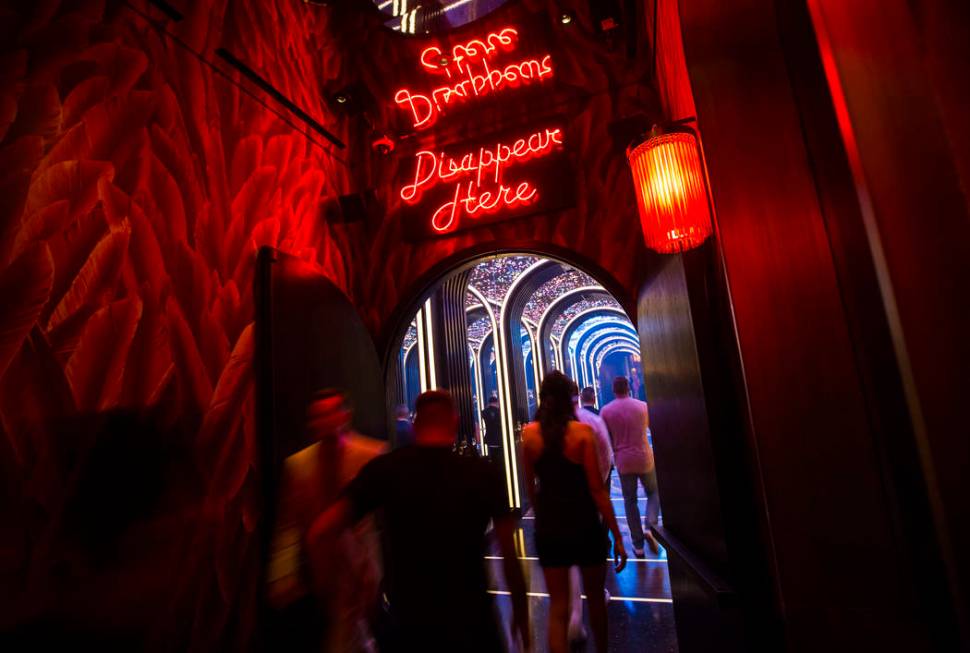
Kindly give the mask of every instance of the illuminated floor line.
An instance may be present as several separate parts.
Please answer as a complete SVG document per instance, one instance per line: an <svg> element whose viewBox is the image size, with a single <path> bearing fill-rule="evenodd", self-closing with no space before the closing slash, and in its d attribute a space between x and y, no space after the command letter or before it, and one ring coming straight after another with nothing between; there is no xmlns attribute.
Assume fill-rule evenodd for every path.
<svg viewBox="0 0 970 653"><path fill-rule="evenodd" d="M665 598L637 597L612 596L608 597L610 601L620 602L627 601L631 602L654 603L672 604L674 600ZM527 596L539 598L549 598L549 593L527 592ZM505 596L510 596L512 592L497 590L488 590L489 594ZM582 595L582 599L586 600L586 595Z"/></svg>
<svg viewBox="0 0 970 653"><path fill-rule="evenodd" d="M629 557L628 562L641 562L668 563L667 559L651 558L645 558ZM485 560L502 560L505 559L501 556L486 555ZM519 559L529 561L539 561L538 557L525 556L525 557L520 556ZM614 562L614 558L606 558L606 562Z"/></svg>

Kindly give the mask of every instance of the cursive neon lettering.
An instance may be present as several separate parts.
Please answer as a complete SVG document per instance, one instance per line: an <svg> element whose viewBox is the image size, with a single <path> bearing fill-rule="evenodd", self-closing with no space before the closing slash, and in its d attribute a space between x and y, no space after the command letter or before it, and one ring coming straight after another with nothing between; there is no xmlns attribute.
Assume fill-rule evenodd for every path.
<svg viewBox="0 0 970 653"><path fill-rule="evenodd" d="M440 46L429 46L420 53L419 60L422 68L429 72L447 77L447 83L432 89L427 93L416 93L406 88L398 91L394 99L397 104L411 113L414 128L429 128L449 106L477 97L487 96L528 83L539 82L553 75L550 55L546 55L541 59L527 59L497 67L489 64L489 60L499 51L509 52L515 49L519 33L513 28L509 27L489 34L483 39L475 39L452 46L449 57Z"/></svg>
<svg viewBox="0 0 970 653"><path fill-rule="evenodd" d="M431 227L435 232L444 233L455 229L462 218L476 219L488 214L531 203L539 197L539 190L530 180L509 184L503 180L506 170L509 166L547 155L562 144L562 128L546 128L514 141L512 145L500 142L453 156L443 152L419 151L414 155L413 172L399 193L402 200L410 204L417 204L426 192L442 184L454 184L449 199L431 213Z"/></svg>
<svg viewBox="0 0 970 653"><path fill-rule="evenodd" d="M536 132L525 138L518 138L511 147L503 143L498 143L492 146L481 147L476 151L468 152L459 157L449 156L443 152L436 154L426 150L415 153L413 181L401 187L400 196L405 202L414 203L420 200L421 194L441 183L447 183L457 177L474 176L475 185L481 185L483 179L491 178L495 183L499 182L506 166L550 153L556 145L562 145L562 131L559 127Z"/></svg>
<svg viewBox="0 0 970 653"><path fill-rule="evenodd" d="M468 182L456 184L453 197L437 209L432 216L431 225L433 230L439 233L445 233L456 228L459 217L464 214L473 220L505 208L511 208L522 205L527 205L538 198L538 190L528 181L521 182L514 188L501 183L495 191L479 191L473 180Z"/></svg>

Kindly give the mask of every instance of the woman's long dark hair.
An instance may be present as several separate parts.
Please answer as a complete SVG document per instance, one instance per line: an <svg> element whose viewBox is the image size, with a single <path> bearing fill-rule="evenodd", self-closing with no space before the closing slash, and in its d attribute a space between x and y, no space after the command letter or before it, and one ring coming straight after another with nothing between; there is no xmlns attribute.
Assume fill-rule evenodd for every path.
<svg viewBox="0 0 970 653"><path fill-rule="evenodd" d="M535 417L539 423L545 446L555 452L561 453L563 449L566 430L569 421L575 419L575 411L572 401L573 382L561 372L553 371L545 376L540 389L540 404Z"/></svg>

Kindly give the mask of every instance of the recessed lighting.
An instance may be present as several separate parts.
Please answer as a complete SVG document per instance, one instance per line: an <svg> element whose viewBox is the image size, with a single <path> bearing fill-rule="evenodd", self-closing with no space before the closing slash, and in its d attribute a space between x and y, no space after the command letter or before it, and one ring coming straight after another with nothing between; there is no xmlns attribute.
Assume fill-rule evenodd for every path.
<svg viewBox="0 0 970 653"><path fill-rule="evenodd" d="M563 13L560 18L561 23L565 25L566 25L570 24L573 20L573 16L569 13Z"/></svg>
<svg viewBox="0 0 970 653"><path fill-rule="evenodd" d="M340 104L345 104L347 103L349 99L346 95L342 94L338 94L335 98L336 102Z"/></svg>

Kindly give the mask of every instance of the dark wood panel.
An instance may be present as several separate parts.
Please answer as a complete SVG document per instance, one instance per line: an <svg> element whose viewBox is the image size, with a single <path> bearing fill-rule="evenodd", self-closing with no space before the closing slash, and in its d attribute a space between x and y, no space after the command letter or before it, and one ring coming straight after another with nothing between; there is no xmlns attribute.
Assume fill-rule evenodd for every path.
<svg viewBox="0 0 970 653"><path fill-rule="evenodd" d="M891 500L886 492L836 270L804 143L804 136L783 55L773 3L754 1L727 4L702 0L682 4L686 57L706 150L748 397L755 445L766 495L771 539L790 642L795 650L811 650L839 636L843 645L925 646L930 638L914 611L918 601L895 566L901 550L893 526Z"/></svg>

